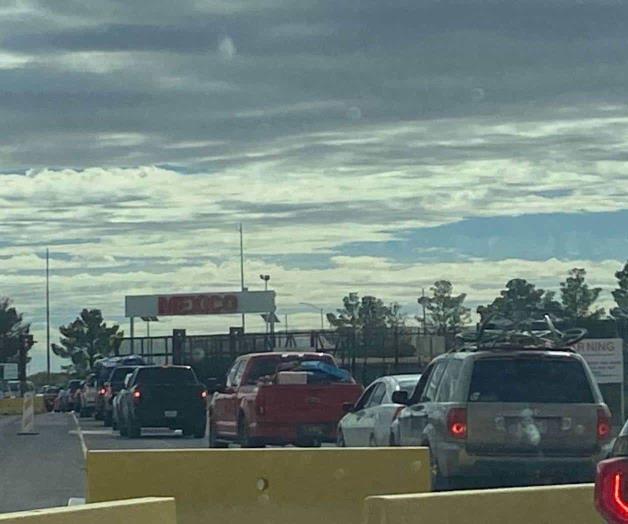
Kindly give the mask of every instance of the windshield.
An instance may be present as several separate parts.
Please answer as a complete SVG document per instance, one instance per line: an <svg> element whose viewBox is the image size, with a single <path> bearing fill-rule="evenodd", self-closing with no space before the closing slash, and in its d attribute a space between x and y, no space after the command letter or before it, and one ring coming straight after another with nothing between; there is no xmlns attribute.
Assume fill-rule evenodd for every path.
<svg viewBox="0 0 628 524"><path fill-rule="evenodd" d="M470 402L542 403L593 403L594 399L590 385L581 363L572 359L495 358L497 359L483 359L474 363L468 398Z"/></svg>

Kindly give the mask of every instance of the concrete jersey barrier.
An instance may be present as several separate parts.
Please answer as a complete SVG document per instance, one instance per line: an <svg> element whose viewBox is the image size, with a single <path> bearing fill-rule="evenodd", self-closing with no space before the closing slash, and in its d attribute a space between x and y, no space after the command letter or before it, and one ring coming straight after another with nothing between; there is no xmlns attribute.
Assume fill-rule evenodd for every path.
<svg viewBox="0 0 628 524"><path fill-rule="evenodd" d="M598 515L594 507L592 483L579 485L545 486L522 488L483 490L475 490L417 495L381 496L369 497L364 504L365 524L496 524L604 524L604 520Z"/></svg>
<svg viewBox="0 0 628 524"><path fill-rule="evenodd" d="M357 524L361 522L364 498L370 495L431 491L428 448L334 448L312 449L287 448L259 450L189 450L101 451L89 452L87 458L87 489L89 503L130 497L155 496L171 496L176 499L179 524L194 524L202 522L233 524L330 524L334 523Z"/></svg>
<svg viewBox="0 0 628 524"><path fill-rule="evenodd" d="M4 398L0 400L0 416L17 415L22 415L23 409L23 398ZM45 413L46 411L43 398L42 396L35 396L33 400L34 409L34 413L37 414Z"/></svg>
<svg viewBox="0 0 628 524"><path fill-rule="evenodd" d="M122 523L145 524L177 524L176 519L175 501L171 498L143 498L145 499L119 501L79 506L46 509L15 513L0 514L0 524L113 524Z"/></svg>

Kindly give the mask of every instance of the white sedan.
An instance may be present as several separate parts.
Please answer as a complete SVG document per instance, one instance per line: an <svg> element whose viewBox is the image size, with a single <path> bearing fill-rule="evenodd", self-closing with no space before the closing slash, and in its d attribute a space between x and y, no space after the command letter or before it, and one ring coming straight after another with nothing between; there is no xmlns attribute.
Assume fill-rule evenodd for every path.
<svg viewBox="0 0 628 524"><path fill-rule="evenodd" d="M356 403L340 421L338 427L338 446L343 447L390 446L390 427L395 417L406 405L393 403L392 396L395 391L405 391L410 397L420 378L420 374L396 375L381 377L370 384Z"/></svg>

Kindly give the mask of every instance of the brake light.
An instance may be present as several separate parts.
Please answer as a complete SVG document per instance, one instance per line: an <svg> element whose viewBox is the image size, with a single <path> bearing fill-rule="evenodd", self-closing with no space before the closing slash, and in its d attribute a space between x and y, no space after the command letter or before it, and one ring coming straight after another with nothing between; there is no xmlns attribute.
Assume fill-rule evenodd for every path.
<svg viewBox="0 0 628 524"><path fill-rule="evenodd" d="M611 415L609 409L605 407L603 408L599 408L597 412L597 436L598 440L607 440L610 438L611 428Z"/></svg>
<svg viewBox="0 0 628 524"><path fill-rule="evenodd" d="M601 462L597 465L597 474L595 486L595 505L599 513L611 524L623 524L628 523L628 500L626 494L628 471L628 458L623 457L606 460Z"/></svg>
<svg viewBox="0 0 628 524"><path fill-rule="evenodd" d="M136 404L141 400L142 396L141 391L137 390L134 390L132 394L133 399Z"/></svg>
<svg viewBox="0 0 628 524"><path fill-rule="evenodd" d="M106 394L106 390L105 388L101 388L99 391L99 395L102 396L104 396Z"/></svg>
<svg viewBox="0 0 628 524"><path fill-rule="evenodd" d="M450 436L456 439L462 440L467 438L467 412L465 408L451 408L447 415L447 425Z"/></svg>
<svg viewBox="0 0 628 524"><path fill-rule="evenodd" d="M205 390L204 389L201 393L201 397L202 399L206 399L208 396L208 392Z"/></svg>

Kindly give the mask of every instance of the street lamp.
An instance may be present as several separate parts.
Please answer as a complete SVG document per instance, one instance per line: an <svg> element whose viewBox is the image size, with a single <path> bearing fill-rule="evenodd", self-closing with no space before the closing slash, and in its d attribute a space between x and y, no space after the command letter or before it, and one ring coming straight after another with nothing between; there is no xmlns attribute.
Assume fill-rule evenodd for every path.
<svg viewBox="0 0 628 524"><path fill-rule="evenodd" d="M147 332L147 337L150 337L150 322L155 322L159 321L158 317L154 316L145 316L141 317L141 319L146 322Z"/></svg>
<svg viewBox="0 0 628 524"><path fill-rule="evenodd" d="M300 304L314 309L320 312L321 330L324 330L324 309L320 307L310 303L301 302Z"/></svg>
<svg viewBox="0 0 628 524"><path fill-rule="evenodd" d="M263 280L265 284L265 291L269 290L268 289L268 283L270 279L270 275L266 274L260 274L259 276L261 280Z"/></svg>

